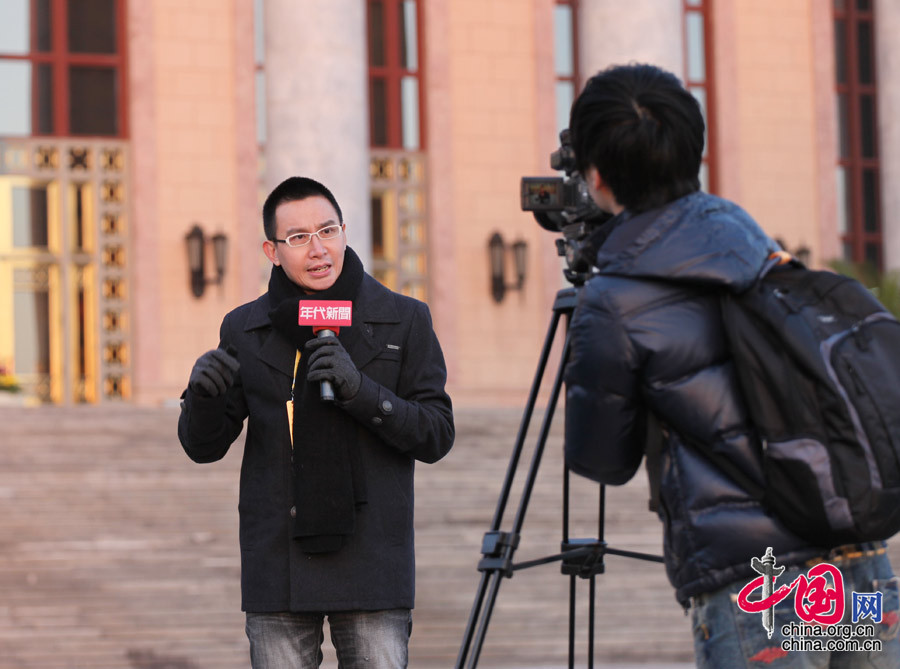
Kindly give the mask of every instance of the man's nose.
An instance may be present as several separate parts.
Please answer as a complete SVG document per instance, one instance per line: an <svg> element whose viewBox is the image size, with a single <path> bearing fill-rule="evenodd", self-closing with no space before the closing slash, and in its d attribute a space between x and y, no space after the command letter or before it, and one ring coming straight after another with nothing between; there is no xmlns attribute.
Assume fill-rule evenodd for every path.
<svg viewBox="0 0 900 669"><path fill-rule="evenodd" d="M317 256L322 255L324 250L324 246L320 238L316 235L312 235L310 242L310 254Z"/></svg>

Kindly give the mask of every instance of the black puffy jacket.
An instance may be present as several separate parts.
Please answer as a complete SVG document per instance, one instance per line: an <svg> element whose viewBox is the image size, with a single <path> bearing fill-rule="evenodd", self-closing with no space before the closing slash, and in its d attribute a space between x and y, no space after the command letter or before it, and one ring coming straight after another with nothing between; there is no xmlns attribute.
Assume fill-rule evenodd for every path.
<svg viewBox="0 0 900 669"><path fill-rule="evenodd" d="M760 445L752 433L725 342L717 296L721 290L741 291L750 285L770 252L778 248L743 209L728 201L697 192L655 210L632 216L625 212L608 225L616 226L597 253L598 273L583 286L571 324L572 353L566 371L566 459L573 471L605 484L623 484L634 475L642 460L648 414L654 415L664 427L665 440L661 457L659 515L664 524L664 552L668 574L679 602L686 606L690 597L757 576L749 562L771 546L779 564L797 564L824 552L792 534L703 454L703 448L721 455L756 481L762 482Z"/></svg>

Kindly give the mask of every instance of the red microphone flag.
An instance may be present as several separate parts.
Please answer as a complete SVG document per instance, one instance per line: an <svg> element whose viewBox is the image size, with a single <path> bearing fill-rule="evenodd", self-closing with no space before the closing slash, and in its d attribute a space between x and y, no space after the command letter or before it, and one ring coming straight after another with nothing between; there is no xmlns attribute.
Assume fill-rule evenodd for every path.
<svg viewBox="0 0 900 669"><path fill-rule="evenodd" d="M299 305L298 322L299 326L312 326L314 330L328 329L338 333L340 327L349 327L352 323L352 302L337 300L300 300Z"/></svg>

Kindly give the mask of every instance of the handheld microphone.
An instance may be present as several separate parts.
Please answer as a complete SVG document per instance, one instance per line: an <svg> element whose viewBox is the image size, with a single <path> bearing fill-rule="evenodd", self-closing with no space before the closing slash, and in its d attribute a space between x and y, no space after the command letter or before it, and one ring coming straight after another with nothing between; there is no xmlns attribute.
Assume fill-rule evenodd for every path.
<svg viewBox="0 0 900 669"><path fill-rule="evenodd" d="M333 388L331 382L327 380L322 380L320 383L320 396L322 401L334 401L335 398ZM318 327L313 327L313 331L317 338L336 337L339 332L339 327L332 327L334 328Z"/></svg>
<svg viewBox="0 0 900 669"><path fill-rule="evenodd" d="M311 326L315 335L319 338L337 336L341 327L349 327L352 323L352 301L316 300L300 300L299 305L298 322L299 326ZM320 396L323 401L333 401L335 398L332 385L329 381L323 379L320 383Z"/></svg>

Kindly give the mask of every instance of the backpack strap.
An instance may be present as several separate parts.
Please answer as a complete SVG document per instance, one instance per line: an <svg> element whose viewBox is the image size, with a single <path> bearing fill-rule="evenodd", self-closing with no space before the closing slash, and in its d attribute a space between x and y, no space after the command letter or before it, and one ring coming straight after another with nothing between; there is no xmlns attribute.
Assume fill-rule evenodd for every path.
<svg viewBox="0 0 900 669"><path fill-rule="evenodd" d="M659 508L660 486L662 463L662 453L667 431L667 429L652 412L648 411L645 423L645 441L644 445L645 465L648 478L649 490L648 510L657 514Z"/></svg>

